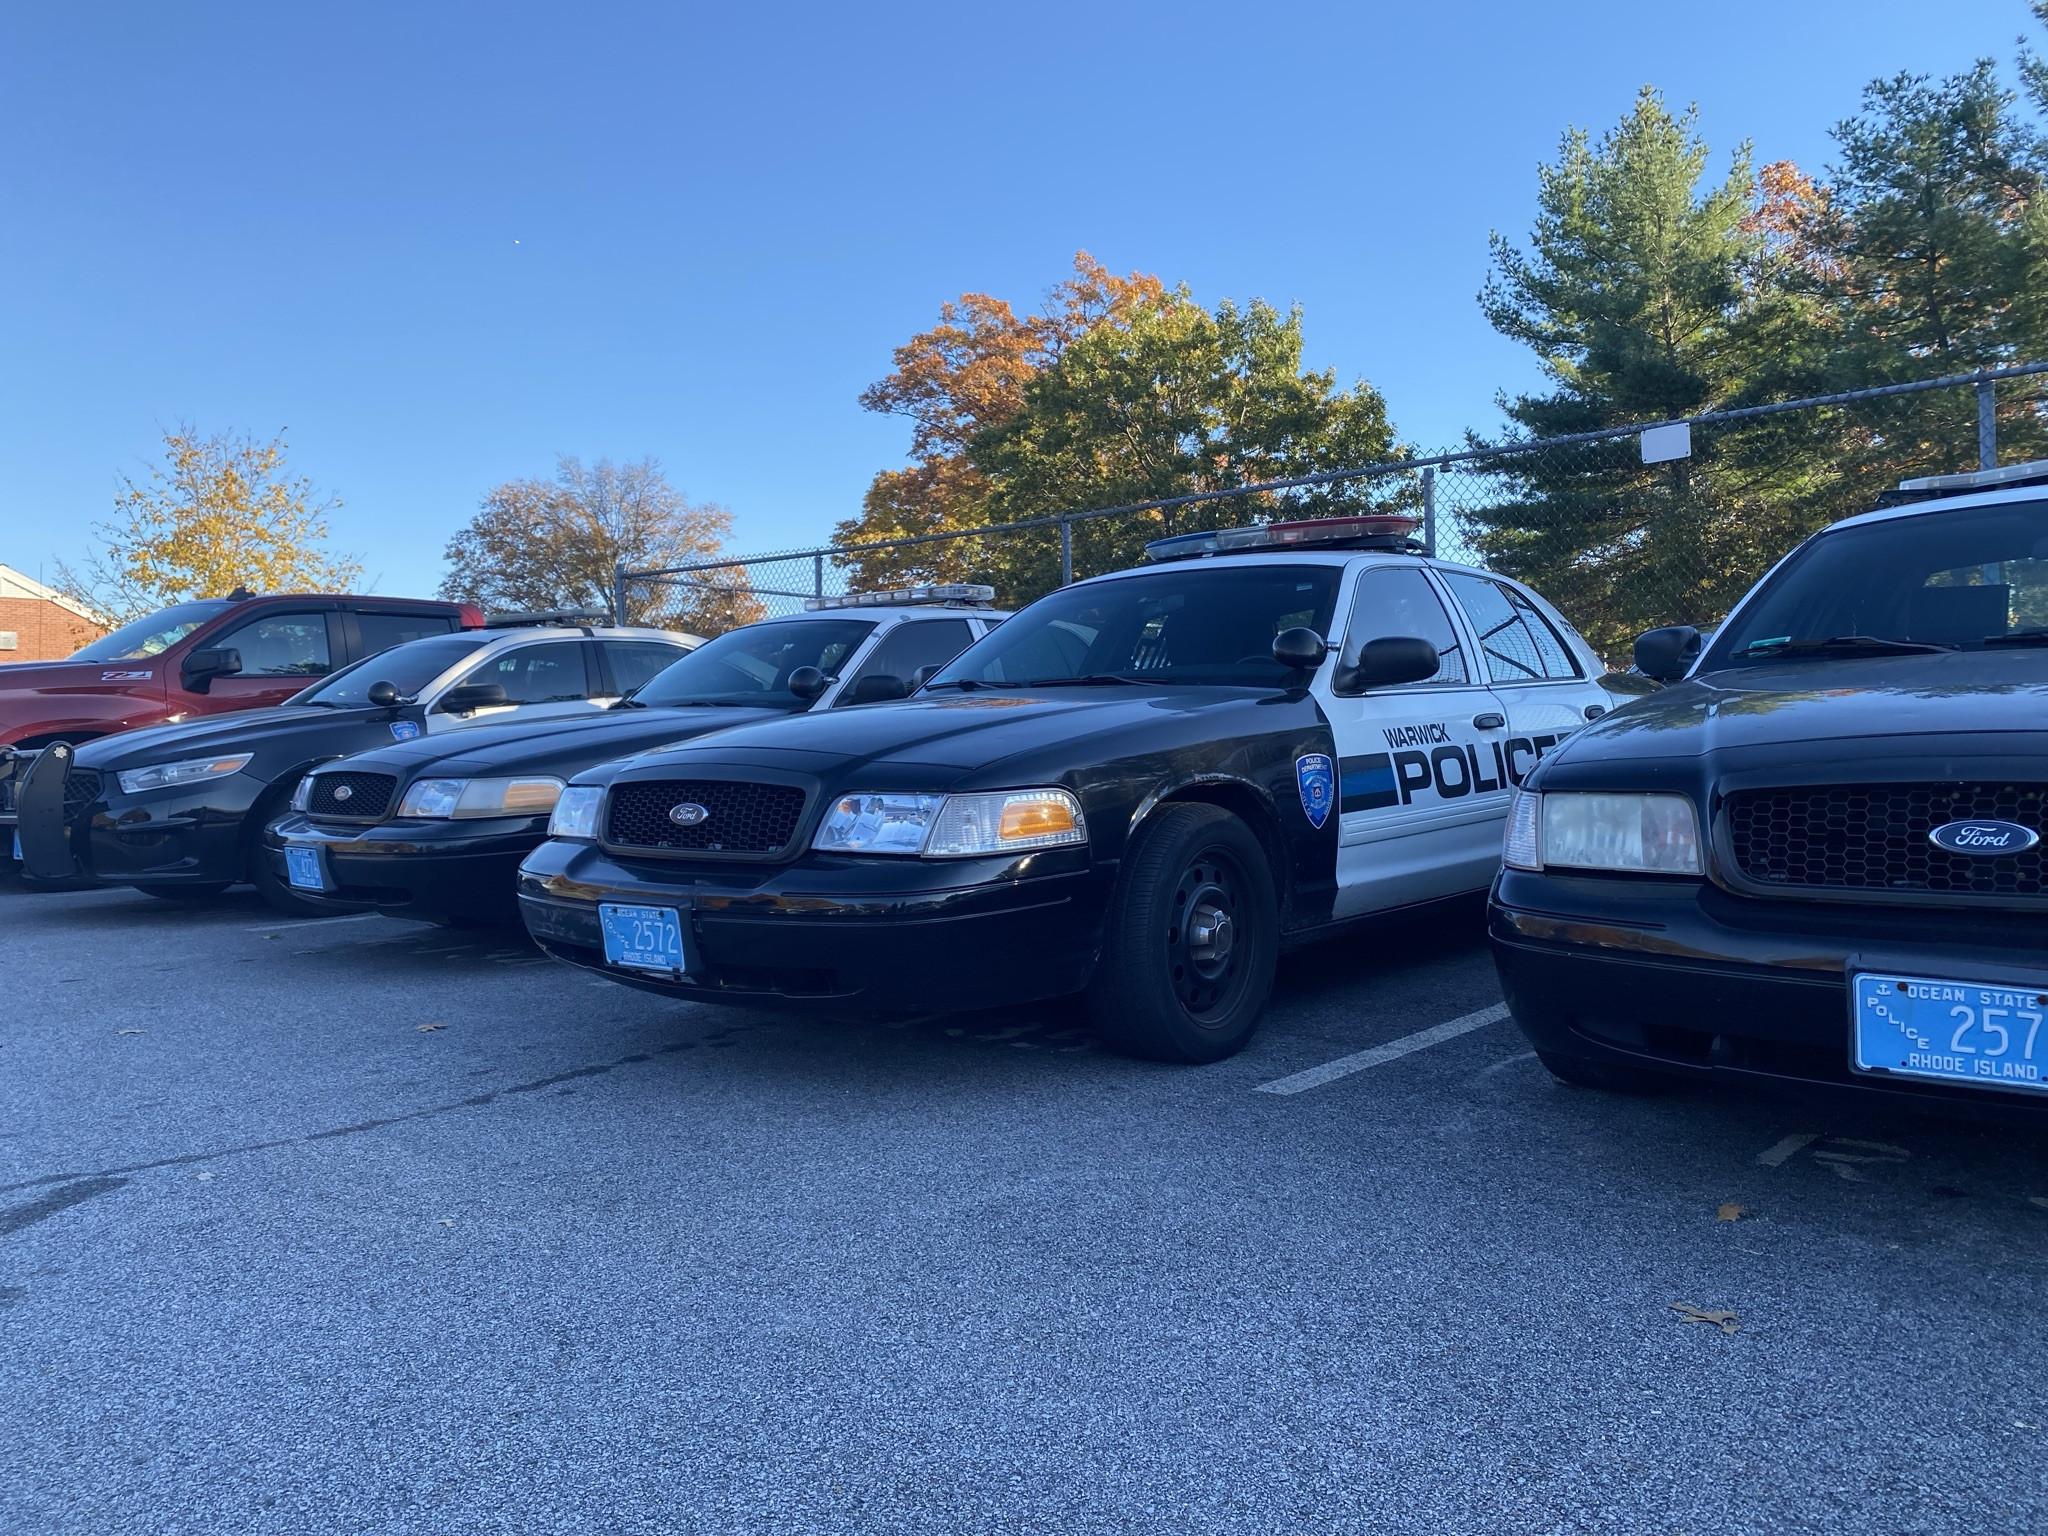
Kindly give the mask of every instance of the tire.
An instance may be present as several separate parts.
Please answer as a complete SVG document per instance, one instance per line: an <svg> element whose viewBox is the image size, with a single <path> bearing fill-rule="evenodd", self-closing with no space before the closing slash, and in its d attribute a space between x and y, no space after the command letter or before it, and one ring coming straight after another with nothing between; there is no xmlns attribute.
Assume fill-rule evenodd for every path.
<svg viewBox="0 0 2048 1536"><path fill-rule="evenodd" d="M1597 1062L1540 1051L1536 1053L1542 1066L1555 1078L1568 1086L1647 1096L1666 1092L1672 1080L1659 1073L1622 1064Z"/></svg>
<svg viewBox="0 0 2048 1536"><path fill-rule="evenodd" d="M161 900L179 903L188 903L211 899L228 890L233 882L222 881L179 885L141 885L133 888Z"/></svg>
<svg viewBox="0 0 2048 1536"><path fill-rule="evenodd" d="M1165 805L1142 825L1129 850L1106 917L1106 942L1084 1001L1097 1031L1112 1049L1136 1057L1191 1064L1218 1061L1236 1053L1247 1043L1271 994L1278 947L1277 900L1263 845L1243 820L1213 805L1182 803ZM1192 925L1181 920L1187 910L1204 911L1209 921Z"/></svg>

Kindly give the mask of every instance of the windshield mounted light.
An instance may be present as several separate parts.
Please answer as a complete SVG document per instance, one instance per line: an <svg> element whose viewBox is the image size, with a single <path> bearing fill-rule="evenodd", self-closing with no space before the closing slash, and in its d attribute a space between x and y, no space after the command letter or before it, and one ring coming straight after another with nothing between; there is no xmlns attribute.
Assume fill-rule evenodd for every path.
<svg viewBox="0 0 2048 1536"><path fill-rule="evenodd" d="M596 841L599 816L606 792L603 786L572 786L563 789L555 804L548 828L549 837L590 841Z"/></svg>
<svg viewBox="0 0 2048 1536"><path fill-rule="evenodd" d="M123 793L134 794L199 782L237 772L251 761L253 752L236 755L176 761L116 773L117 780Z"/></svg>
<svg viewBox="0 0 2048 1536"><path fill-rule="evenodd" d="M1625 872L1698 876L1703 870L1697 816L1691 799L1680 794L1551 792L1539 796L1525 793L1517 801L1541 799L1534 815L1541 866Z"/></svg>
<svg viewBox="0 0 2048 1536"><path fill-rule="evenodd" d="M813 840L813 849L826 852L879 853L940 858L987 856L1086 843L1086 823L1077 799L1065 789L1045 788L958 795L856 793L842 796L828 809Z"/></svg>
<svg viewBox="0 0 2048 1536"><path fill-rule="evenodd" d="M804 605L807 612L875 606L902 606L920 604L952 604L985 605L993 602L996 594L993 586L965 583L943 583L838 596L807 598Z"/></svg>
<svg viewBox="0 0 2048 1536"><path fill-rule="evenodd" d="M544 777L420 780L409 786L400 802L398 816L428 819L467 819L511 815L538 815L552 811L563 789L562 780Z"/></svg>

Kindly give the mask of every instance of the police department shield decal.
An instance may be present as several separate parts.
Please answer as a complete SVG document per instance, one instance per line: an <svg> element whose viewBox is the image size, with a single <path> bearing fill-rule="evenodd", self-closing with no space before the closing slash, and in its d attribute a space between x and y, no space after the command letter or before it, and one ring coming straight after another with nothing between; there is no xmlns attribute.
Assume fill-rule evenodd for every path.
<svg viewBox="0 0 2048 1536"><path fill-rule="evenodd" d="M1313 827L1319 830L1325 824L1333 804L1335 789L1335 774L1332 759L1327 755L1317 753L1299 757L1296 763L1298 788L1303 809Z"/></svg>
<svg viewBox="0 0 2048 1536"><path fill-rule="evenodd" d="M406 741L418 738L421 728L417 722L409 720L390 721L390 732L396 741Z"/></svg>

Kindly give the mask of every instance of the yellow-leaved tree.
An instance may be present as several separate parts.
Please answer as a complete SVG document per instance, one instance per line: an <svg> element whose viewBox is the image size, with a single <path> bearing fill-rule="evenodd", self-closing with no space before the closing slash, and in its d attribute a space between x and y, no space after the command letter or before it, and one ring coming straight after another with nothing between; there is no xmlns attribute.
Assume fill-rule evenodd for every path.
<svg viewBox="0 0 2048 1536"><path fill-rule="evenodd" d="M124 476L115 498L116 520L92 526L105 542L105 551L88 559L82 571L58 564L59 587L118 624L179 601L225 595L240 587L256 592L345 591L362 575L357 560L327 552L328 515L341 504L336 498L318 499L309 481L288 475L283 432L267 442L227 433L204 436L182 422L164 434L164 462L140 482Z"/></svg>

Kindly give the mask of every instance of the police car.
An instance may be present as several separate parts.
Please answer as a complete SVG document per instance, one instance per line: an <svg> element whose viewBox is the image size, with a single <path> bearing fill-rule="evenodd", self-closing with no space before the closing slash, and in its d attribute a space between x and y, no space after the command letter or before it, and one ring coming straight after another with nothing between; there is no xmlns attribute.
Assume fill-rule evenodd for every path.
<svg viewBox="0 0 2048 1536"><path fill-rule="evenodd" d="M544 840L549 815L567 779L600 763L740 724L810 711L825 712L899 698L1006 618L986 585L945 584L809 600L804 612L765 619L708 641L599 714L529 720L386 745L320 768L300 781L291 811L262 835L271 875L316 907L374 906L388 915L453 925L519 921L515 889L517 865Z"/></svg>
<svg viewBox="0 0 2048 1536"><path fill-rule="evenodd" d="M958 1010L1083 992L1104 1036L1126 1052L1179 1061L1217 1060L1244 1045L1268 997L1278 950L1353 921L1485 889L1496 868L1510 788L1607 704L1600 660L1545 601L1518 583L1423 556L1410 518L1370 516L1267 525L1159 541L1146 566L1073 584L1029 606L946 666L909 701L749 725L579 775L560 796L546 841L519 870L520 903L529 931L550 954L629 984L687 998L865 1012Z"/></svg>
<svg viewBox="0 0 2048 1536"><path fill-rule="evenodd" d="M203 899L247 879L283 912L314 911L258 854L257 833L284 810L295 786L310 766L382 743L441 739L499 721L586 716L597 713L701 642L693 635L642 628L614 628L576 622L584 615L499 615L486 627L412 640L359 661L274 706L133 730L72 746L59 742L38 753L0 755L0 775L12 780L16 856L31 879L47 884L124 883L165 899Z"/></svg>
<svg viewBox="0 0 2048 1536"><path fill-rule="evenodd" d="M2048 463L1906 483L1893 506L1844 520L1809 539L1764 577L1707 641L1685 626L1651 631L1636 643L1639 670L1672 686L1626 705L1545 760L1518 799L1489 922L1511 1010L1553 1074L1573 1083L1635 1090L1675 1079L1802 1083L1871 1090L1992 1116L2048 1110Z"/></svg>

